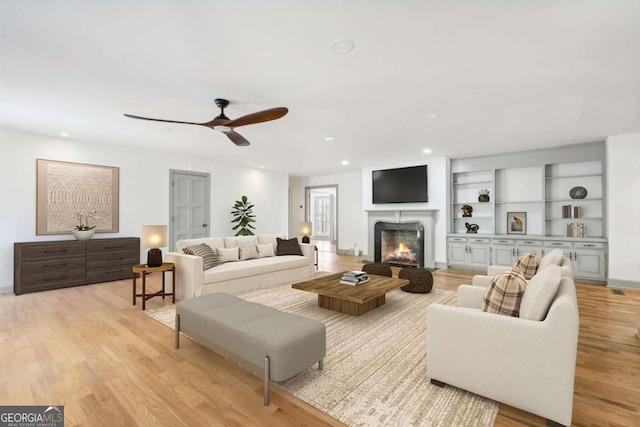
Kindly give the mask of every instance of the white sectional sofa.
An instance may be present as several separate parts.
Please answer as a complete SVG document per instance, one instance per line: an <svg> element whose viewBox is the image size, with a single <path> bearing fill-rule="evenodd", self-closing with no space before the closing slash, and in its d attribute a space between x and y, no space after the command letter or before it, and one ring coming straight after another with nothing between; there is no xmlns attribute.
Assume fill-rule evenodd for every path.
<svg viewBox="0 0 640 427"><path fill-rule="evenodd" d="M180 240L176 244L178 251L166 253L163 259L167 262L173 262L176 266L177 298L183 300L217 292L235 294L307 279L314 273L314 246L310 244L298 243L303 256L293 255L272 256L225 263L203 271L203 258L198 256L186 254L182 252L184 248L205 243L215 251L219 248L229 249L237 246L238 237L209 237L204 238ZM277 239L284 236L268 235L252 236L257 245L271 244L277 254Z"/></svg>

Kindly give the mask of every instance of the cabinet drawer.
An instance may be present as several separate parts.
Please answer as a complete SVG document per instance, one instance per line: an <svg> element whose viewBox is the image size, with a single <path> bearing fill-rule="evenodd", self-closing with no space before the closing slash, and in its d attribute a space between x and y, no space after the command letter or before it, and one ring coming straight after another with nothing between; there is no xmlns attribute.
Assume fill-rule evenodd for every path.
<svg viewBox="0 0 640 427"><path fill-rule="evenodd" d="M571 249L571 242L566 241L546 241L544 245L547 248L556 248L567 249Z"/></svg>
<svg viewBox="0 0 640 427"><path fill-rule="evenodd" d="M514 240L506 239L492 239L491 242L493 245L506 246L512 246L516 243L515 242Z"/></svg>
<svg viewBox="0 0 640 427"><path fill-rule="evenodd" d="M85 272L84 268L80 270L71 270L32 275L22 277L21 286L21 292L25 293L29 292L73 286L85 283Z"/></svg>
<svg viewBox="0 0 640 427"><path fill-rule="evenodd" d="M126 239L115 241L111 241L103 239L107 241L101 241L98 239L94 241L87 242L87 255L98 254L103 255L108 253L119 252L124 252L139 253L139 241L136 239Z"/></svg>
<svg viewBox="0 0 640 427"><path fill-rule="evenodd" d="M467 238L463 237L449 237L448 240L449 242L458 243L465 243L469 240Z"/></svg>
<svg viewBox="0 0 640 427"><path fill-rule="evenodd" d="M128 265L130 269L134 265L139 264L139 254L137 251L133 253L124 252L120 253L109 253L98 255L87 255L87 269L94 269L107 268L111 266L122 265Z"/></svg>
<svg viewBox="0 0 640 427"><path fill-rule="evenodd" d="M32 246L25 246L20 249L22 260L53 258L65 257L84 256L86 252L84 244L72 242L66 243L60 243L56 242L56 245L48 244Z"/></svg>
<svg viewBox="0 0 640 427"><path fill-rule="evenodd" d="M574 242L574 247L577 249L597 249L604 250L605 248L605 243L601 242Z"/></svg>
<svg viewBox="0 0 640 427"><path fill-rule="evenodd" d="M488 244L490 243L490 239L488 238L469 238L469 243L482 244Z"/></svg>
<svg viewBox="0 0 640 427"><path fill-rule="evenodd" d="M538 247L542 246L542 242L538 240L517 240L517 245L525 247L526 246Z"/></svg>
<svg viewBox="0 0 640 427"><path fill-rule="evenodd" d="M22 275L26 276L38 274L42 275L43 274L58 272L72 270L85 270L85 257L65 257L63 258L58 258L42 259L27 261L23 261L20 267Z"/></svg>

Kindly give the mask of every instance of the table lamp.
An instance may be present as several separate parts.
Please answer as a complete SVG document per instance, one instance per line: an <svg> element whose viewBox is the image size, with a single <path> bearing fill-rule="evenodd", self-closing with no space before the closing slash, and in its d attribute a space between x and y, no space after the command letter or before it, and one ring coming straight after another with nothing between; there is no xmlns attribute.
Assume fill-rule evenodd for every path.
<svg viewBox="0 0 640 427"><path fill-rule="evenodd" d="M162 265L162 251L158 248L167 246L167 225L144 225L142 232L142 244L144 248L152 248L148 251L147 266L150 267L158 267Z"/></svg>
<svg viewBox="0 0 640 427"><path fill-rule="evenodd" d="M310 243L310 237L309 237L312 233L312 223L310 222L301 222L299 227L299 231L302 236L302 243Z"/></svg>

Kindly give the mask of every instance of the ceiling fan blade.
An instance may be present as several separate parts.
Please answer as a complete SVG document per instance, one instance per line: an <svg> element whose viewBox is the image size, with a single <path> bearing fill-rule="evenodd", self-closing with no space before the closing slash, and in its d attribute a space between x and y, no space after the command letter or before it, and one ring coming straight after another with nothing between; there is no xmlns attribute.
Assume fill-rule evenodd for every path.
<svg viewBox="0 0 640 427"><path fill-rule="evenodd" d="M223 133L235 144L238 146L246 146L250 145L249 141L244 138L244 137L232 130Z"/></svg>
<svg viewBox="0 0 640 427"><path fill-rule="evenodd" d="M201 125L205 125L207 124L190 122L179 121L169 120L159 119L149 118L138 116L128 114L124 114L124 116L135 119L140 119L144 120L161 122L174 123L184 124Z"/></svg>
<svg viewBox="0 0 640 427"><path fill-rule="evenodd" d="M285 107L278 107L253 113L246 115L230 121L226 125L230 127L236 127L253 124L269 121L281 118L288 113L288 109Z"/></svg>

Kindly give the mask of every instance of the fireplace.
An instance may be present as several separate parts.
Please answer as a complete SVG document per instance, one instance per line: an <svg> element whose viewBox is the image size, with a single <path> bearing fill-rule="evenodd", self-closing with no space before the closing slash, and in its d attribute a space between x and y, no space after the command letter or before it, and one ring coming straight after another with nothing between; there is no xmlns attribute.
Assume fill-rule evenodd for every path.
<svg viewBox="0 0 640 427"><path fill-rule="evenodd" d="M421 222L392 223L380 221L375 223L374 230L374 262L383 262L395 266L404 267L408 266L417 267L424 267L424 228Z"/></svg>

